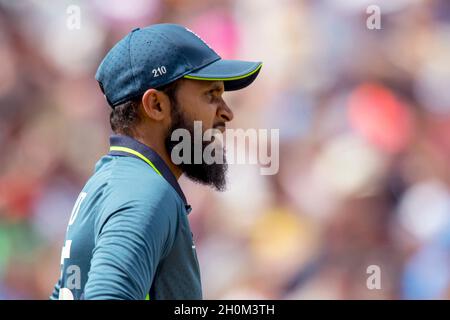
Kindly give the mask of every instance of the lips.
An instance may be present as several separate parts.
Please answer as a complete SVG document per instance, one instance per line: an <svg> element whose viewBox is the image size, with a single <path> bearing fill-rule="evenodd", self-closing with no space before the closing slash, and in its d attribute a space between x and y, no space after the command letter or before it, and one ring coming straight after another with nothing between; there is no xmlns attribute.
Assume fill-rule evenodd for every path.
<svg viewBox="0 0 450 320"><path fill-rule="evenodd" d="M223 134L226 128L226 126L224 122L220 122L213 126L214 129L216 129L220 130L222 134Z"/></svg>
<svg viewBox="0 0 450 320"><path fill-rule="evenodd" d="M216 129L220 130L222 134L223 134L225 130L225 126L217 126L213 128Z"/></svg>

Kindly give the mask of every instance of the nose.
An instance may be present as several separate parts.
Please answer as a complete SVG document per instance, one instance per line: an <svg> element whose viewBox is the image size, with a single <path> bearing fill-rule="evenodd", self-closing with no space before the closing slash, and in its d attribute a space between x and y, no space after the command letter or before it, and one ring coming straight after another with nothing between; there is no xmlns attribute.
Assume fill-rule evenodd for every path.
<svg viewBox="0 0 450 320"><path fill-rule="evenodd" d="M231 121L234 117L234 115L232 111L225 102L224 100L223 102L218 109L218 115L221 120L225 122L227 122Z"/></svg>

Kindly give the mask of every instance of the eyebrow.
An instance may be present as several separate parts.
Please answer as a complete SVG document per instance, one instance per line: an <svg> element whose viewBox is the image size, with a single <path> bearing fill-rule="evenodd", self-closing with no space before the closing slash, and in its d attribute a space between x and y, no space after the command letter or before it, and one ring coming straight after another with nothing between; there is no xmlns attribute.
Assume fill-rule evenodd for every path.
<svg viewBox="0 0 450 320"><path fill-rule="evenodd" d="M211 86L210 84L209 90L211 90L224 91L224 87L217 82L214 82Z"/></svg>

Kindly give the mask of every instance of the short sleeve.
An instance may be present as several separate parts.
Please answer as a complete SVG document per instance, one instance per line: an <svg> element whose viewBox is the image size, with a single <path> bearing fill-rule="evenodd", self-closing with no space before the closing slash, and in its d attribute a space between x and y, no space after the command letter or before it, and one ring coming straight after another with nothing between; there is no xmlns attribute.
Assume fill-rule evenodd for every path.
<svg viewBox="0 0 450 320"><path fill-rule="evenodd" d="M162 197L157 201L130 200L108 214L99 230L93 252L89 274L84 293L84 299L118 299L135 300L144 299L148 293L159 263L169 251L174 241L177 224L176 218L177 204L166 197Z"/></svg>

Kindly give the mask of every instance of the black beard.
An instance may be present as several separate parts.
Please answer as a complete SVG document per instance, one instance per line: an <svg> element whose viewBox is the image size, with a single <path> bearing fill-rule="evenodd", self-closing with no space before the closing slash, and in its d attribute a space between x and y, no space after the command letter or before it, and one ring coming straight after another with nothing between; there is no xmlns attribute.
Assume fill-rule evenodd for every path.
<svg viewBox="0 0 450 320"><path fill-rule="evenodd" d="M190 121L184 117L180 111L179 105L174 105L172 109L172 113L171 117L172 123L165 137L165 146L170 156L173 149L180 141L172 141L171 137L174 130L182 128L188 130L192 139L191 148L191 159L190 163L180 163L178 166L189 179L195 182L213 187L218 191L224 191L226 188L226 174L228 167L226 160L224 147L222 150L222 154L223 158L222 163L217 163L207 164L202 160L202 164L194 164L194 150L196 150L196 143L194 138L194 132L193 121ZM202 153L208 145L214 141L213 139L211 142L205 141L202 142Z"/></svg>

